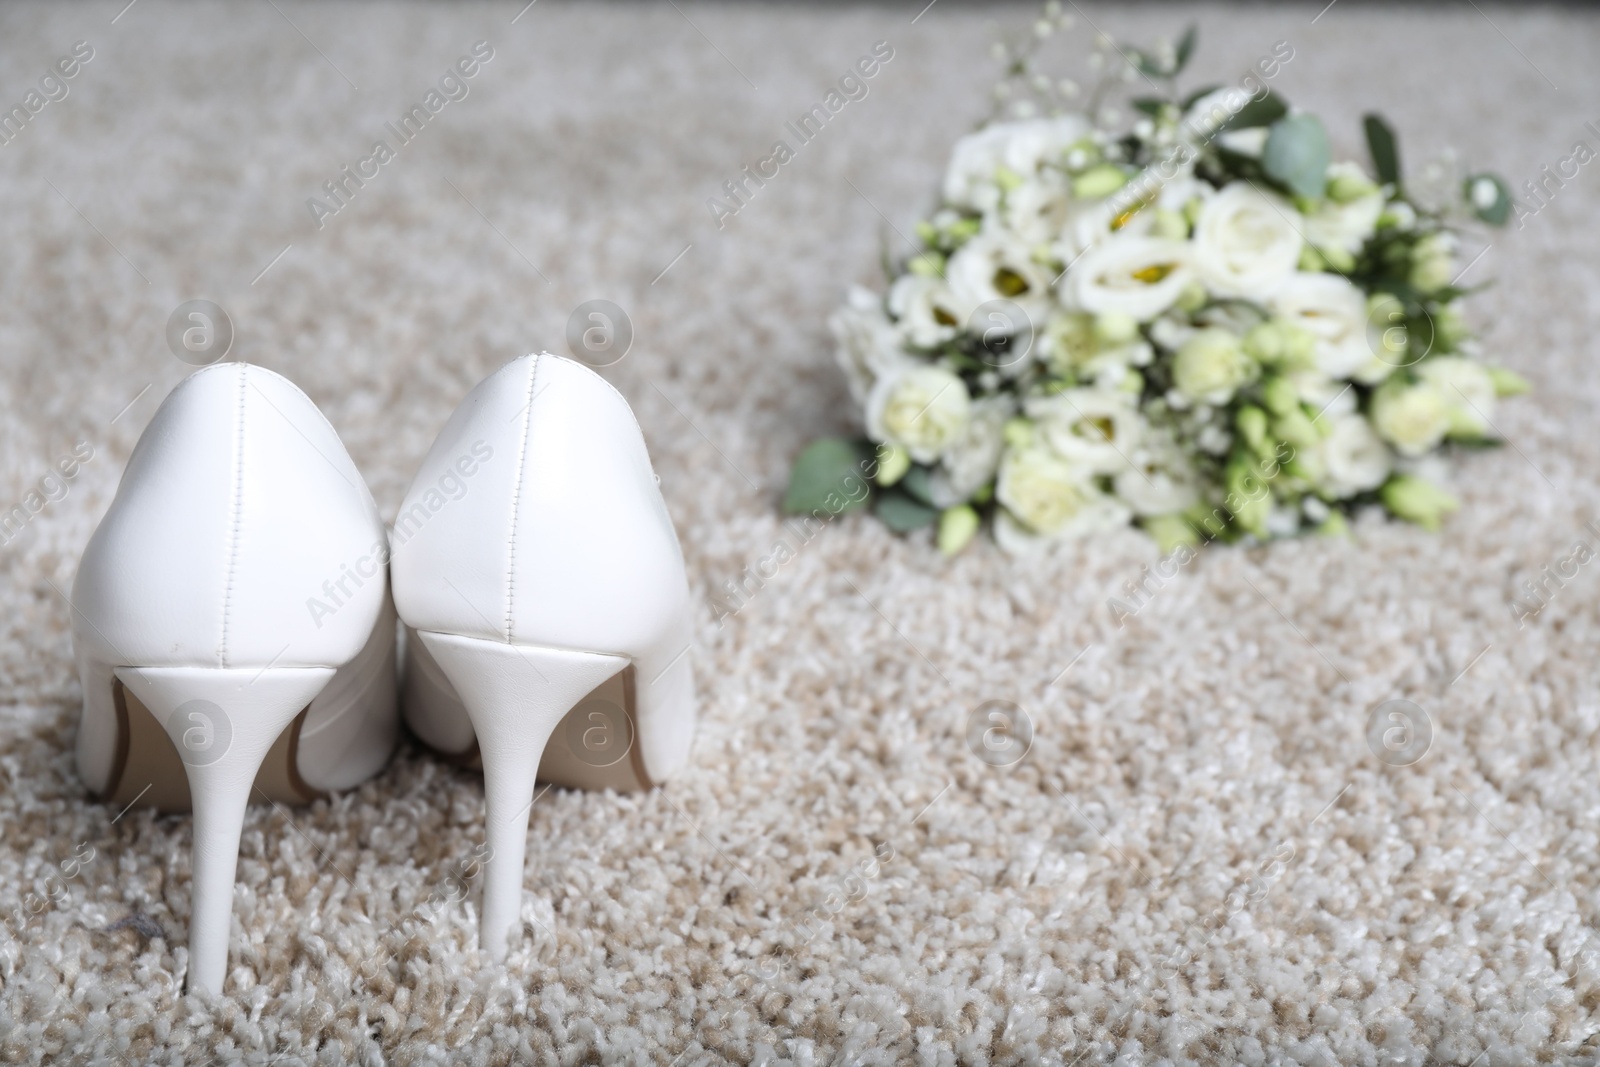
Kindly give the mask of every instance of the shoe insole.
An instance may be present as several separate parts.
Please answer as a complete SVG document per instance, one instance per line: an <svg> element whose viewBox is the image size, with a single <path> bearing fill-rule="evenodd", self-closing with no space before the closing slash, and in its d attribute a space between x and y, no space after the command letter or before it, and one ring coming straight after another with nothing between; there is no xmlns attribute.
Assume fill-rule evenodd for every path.
<svg viewBox="0 0 1600 1067"><path fill-rule="evenodd" d="M157 719L119 680L113 680L113 693L117 716L118 739L112 773L103 798L120 809L135 804L165 814L191 811L192 806L186 769L174 743ZM277 738L256 775L250 803L260 803L265 800L294 805L307 803L323 795L301 780L297 767L299 737L308 709L303 710Z"/></svg>

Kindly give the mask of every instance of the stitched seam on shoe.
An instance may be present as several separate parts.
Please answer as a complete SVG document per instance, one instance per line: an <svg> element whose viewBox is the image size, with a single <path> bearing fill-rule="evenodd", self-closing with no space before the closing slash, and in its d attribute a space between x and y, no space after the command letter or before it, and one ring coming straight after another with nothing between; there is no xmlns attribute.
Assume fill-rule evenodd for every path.
<svg viewBox="0 0 1600 1067"><path fill-rule="evenodd" d="M228 559L222 607L221 636L218 653L223 668L229 667L228 640L232 593L237 561L239 536L242 514L244 466L246 398L248 383L248 364L240 364L237 417L238 429L236 440L234 491L229 524Z"/></svg>
<svg viewBox="0 0 1600 1067"><path fill-rule="evenodd" d="M529 378L523 430L519 454L519 464L512 499L510 529L508 539L508 555L505 620L505 641L512 643L514 589L517 527L522 490L527 466L527 450L533 414L532 403L535 395L534 389L542 355L535 355Z"/></svg>

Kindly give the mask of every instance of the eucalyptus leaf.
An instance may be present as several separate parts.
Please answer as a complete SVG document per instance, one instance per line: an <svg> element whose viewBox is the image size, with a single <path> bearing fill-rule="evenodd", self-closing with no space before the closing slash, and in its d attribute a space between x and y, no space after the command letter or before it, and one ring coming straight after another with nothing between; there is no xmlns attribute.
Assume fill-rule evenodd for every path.
<svg viewBox="0 0 1600 1067"><path fill-rule="evenodd" d="M1207 95L1222 87L1215 85L1210 85L1193 92L1183 99L1180 106L1185 112L1198 101Z"/></svg>
<svg viewBox="0 0 1600 1067"><path fill-rule="evenodd" d="M1303 113L1285 117L1272 124L1262 155L1262 166L1268 176L1281 183L1297 195L1319 200L1325 191L1326 173L1331 157L1329 142L1321 122L1313 115Z"/></svg>
<svg viewBox="0 0 1600 1067"><path fill-rule="evenodd" d="M861 439L823 438L811 443L796 459L782 506L786 513L795 514L822 511L839 513L862 506L867 502L869 483L865 474L870 468L875 451L869 442Z"/></svg>
<svg viewBox="0 0 1600 1067"><path fill-rule="evenodd" d="M1495 174L1480 173L1468 177L1463 184L1463 195L1475 216L1486 223L1497 226L1505 225L1510 217L1512 209L1510 191L1504 181ZM1483 195L1484 191L1493 188L1493 198Z"/></svg>
<svg viewBox="0 0 1600 1067"><path fill-rule="evenodd" d="M879 495L874 510L877 517L897 533L906 533L932 524L939 517L939 510L928 506L903 493L898 486Z"/></svg>
<svg viewBox="0 0 1600 1067"><path fill-rule="evenodd" d="M930 478L930 469L923 466L913 465L899 483L899 487L915 499L926 505L934 506Z"/></svg>
<svg viewBox="0 0 1600 1067"><path fill-rule="evenodd" d="M1363 125L1375 172L1380 183L1398 185L1401 171L1396 139L1392 128L1377 114L1371 113L1364 116Z"/></svg>

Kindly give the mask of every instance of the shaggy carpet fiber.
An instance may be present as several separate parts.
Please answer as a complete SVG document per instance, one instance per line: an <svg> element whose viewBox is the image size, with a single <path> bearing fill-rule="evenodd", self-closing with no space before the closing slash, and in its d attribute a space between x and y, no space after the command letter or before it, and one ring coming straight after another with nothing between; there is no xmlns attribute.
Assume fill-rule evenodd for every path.
<svg viewBox="0 0 1600 1067"><path fill-rule="evenodd" d="M952 561L857 514L801 537L776 512L790 459L809 438L852 427L823 320L851 281L877 284L880 244L896 255L931 196L950 143L985 112L995 23L1026 27L1030 9L905 4L810 9L700 4L188 5L114 3L0 8L0 106L16 104L81 40L93 56L1 147L0 507L40 494L42 508L0 554L0 1061L27 1063L1477 1064L1590 1061L1600 1045L1600 698L1593 520L1599 517L1597 175L1582 167L1526 223L1468 243L1469 283L1496 281L1470 307L1491 353L1535 384L1497 420L1510 445L1456 464L1461 510L1437 535L1367 517L1344 539L1205 549L1120 622L1106 605L1158 558L1133 531L1020 562L982 542ZM508 357L565 344L569 315L586 300L612 300L631 318L632 349L605 373L635 405L680 531L701 610L693 655L704 715L691 770L649 795L548 792L532 809L522 944L500 968L475 949L482 781L405 744L388 770L355 791L300 809L253 808L244 831L226 996L184 997L191 821L91 803L71 760L79 702L64 591L142 426L187 368L168 348L167 317L192 297L220 303L236 331L230 355L288 374L324 409L391 516L418 459L463 393ZM1447 149L1520 185L1600 135L1600 22L1592 11L1461 4L1411 10L1318 1L1267 8L1085 8L1063 54L1085 57L1091 24L1134 42L1201 26L1193 86L1236 78L1281 39L1296 50L1275 85L1327 119L1339 155L1360 156L1359 115L1382 108L1412 169ZM894 56L846 109L719 227L706 205L879 40ZM409 144L385 132L480 40L493 54ZM1031 749L984 761L969 742L996 700L1032 725ZM396 151L334 214L306 207L383 137ZM93 453L70 481L45 478L75 446ZM1410 728L1403 762L1368 737Z"/></svg>

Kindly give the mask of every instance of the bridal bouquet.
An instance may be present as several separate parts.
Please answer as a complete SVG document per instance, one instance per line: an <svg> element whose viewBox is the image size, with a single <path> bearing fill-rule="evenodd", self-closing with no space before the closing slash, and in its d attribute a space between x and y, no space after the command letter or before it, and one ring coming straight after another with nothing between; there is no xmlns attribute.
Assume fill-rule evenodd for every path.
<svg viewBox="0 0 1600 1067"><path fill-rule="evenodd" d="M1295 54L1283 41L1238 83L1179 95L1174 85L1196 42L1192 28L1178 44L1137 51L1101 38L1090 64L1106 70L1083 115L1070 109L1079 87L1035 71L1038 44L1071 21L1050 4L1025 45L997 46L1008 73L996 90L1002 114L955 144L937 208L917 228L918 250L885 269L891 280L884 296L856 287L830 321L852 397L861 408L866 439L816 441L797 460L784 506L793 513L831 514L864 505L899 532L934 524L943 551L959 552L989 515L999 544L1014 551L1136 522L1166 548L1207 539L1266 539L1310 530L1339 531L1351 511L1374 505L1433 530L1456 503L1437 483L1438 453L1446 446L1493 445L1495 400L1527 388L1515 374L1485 364L1458 311L1457 235L1466 222L1505 223L1512 205L1504 182L1485 173L1405 183L1392 130L1376 115L1364 119L1372 168L1332 159L1320 119L1291 107L1266 85ZM1158 91L1131 100L1128 122L1104 101L1120 80Z"/></svg>

